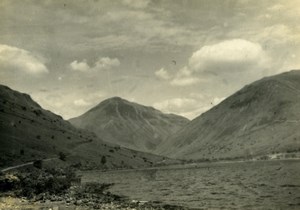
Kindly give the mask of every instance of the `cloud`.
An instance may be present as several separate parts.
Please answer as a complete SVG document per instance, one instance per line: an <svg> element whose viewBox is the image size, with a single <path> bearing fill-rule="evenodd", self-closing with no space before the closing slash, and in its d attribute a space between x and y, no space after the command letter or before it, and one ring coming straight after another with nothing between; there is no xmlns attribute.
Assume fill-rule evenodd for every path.
<svg viewBox="0 0 300 210"><path fill-rule="evenodd" d="M228 70L231 71L235 70L242 71L246 70L254 64L257 65L264 65L267 59L267 57L261 46L257 43L254 43L246 40L240 39L234 39L232 40L227 40L216 44L204 46L199 50L193 53L193 54L189 60L189 67L194 71L205 71L203 70L212 71L224 71Z"/></svg>
<svg viewBox="0 0 300 210"><path fill-rule="evenodd" d="M37 91L39 92L33 92L31 95L35 101L42 105L43 108L50 110L55 113L62 115L64 119L68 119L72 117L76 117L85 112L89 109L95 106L108 95L102 89L100 90L96 89L92 90L84 86L77 86L75 87L69 87L66 89L61 89L53 90L46 92Z"/></svg>
<svg viewBox="0 0 300 210"><path fill-rule="evenodd" d="M203 112L208 110L208 109L212 107L209 105L203 106L201 102L200 103L198 99L192 98L181 98L177 97L179 98L173 98L169 99L159 102L153 104L153 106L157 109L161 110L163 112L168 113L172 113L176 114L192 119L196 117Z"/></svg>
<svg viewBox="0 0 300 210"><path fill-rule="evenodd" d="M116 58L112 58L112 59L108 57L102 57L104 58L100 58L95 64L95 69L100 70L107 70L120 65L120 61Z"/></svg>
<svg viewBox="0 0 300 210"><path fill-rule="evenodd" d="M228 80L232 79L235 77L242 79L248 75L252 78L256 79L263 75L265 70L270 67L270 58L262 48L260 44L241 39L235 39L231 40L226 40L215 44L203 46L203 47L193 53L189 59L188 64L177 72L170 84L174 86L187 86L192 85L209 80L208 76L213 76Z"/></svg>
<svg viewBox="0 0 300 210"><path fill-rule="evenodd" d="M189 68L185 66L186 67L181 68L176 74L174 78L171 80L170 84L173 86L187 86L195 84L200 82L200 79L192 75L193 73Z"/></svg>
<svg viewBox="0 0 300 210"><path fill-rule="evenodd" d="M166 113L174 113L179 115L184 116L190 119L193 119L203 113L207 111L214 106L218 104L226 98L224 97L216 97L199 94L195 93L191 93L188 97L178 98L173 98L169 99L159 102L153 104L154 107Z"/></svg>
<svg viewBox="0 0 300 210"><path fill-rule="evenodd" d="M7 69L20 71L23 72L33 75L37 75L47 73L49 72L47 68L43 62L41 61L42 59L34 55L28 51L23 49L18 48L6 45L0 45L0 65Z"/></svg>
<svg viewBox="0 0 300 210"><path fill-rule="evenodd" d="M192 76L192 71L191 71L186 67L185 67L181 69L174 75L169 74L163 67L155 72L156 77L162 80L169 80L171 85L174 86L186 86L194 84L199 83L200 79Z"/></svg>
<svg viewBox="0 0 300 210"><path fill-rule="evenodd" d="M261 32L261 33L257 35L257 39L262 43L264 43L265 47L272 51L275 50L276 52L275 48L279 49L283 49L285 45L288 45L293 44L299 42L300 38L299 34L294 32L291 28L286 25L282 24L276 24L264 28Z"/></svg>
<svg viewBox="0 0 300 210"><path fill-rule="evenodd" d="M83 72L104 70L108 70L112 68L117 67L120 65L120 61L116 58L102 57L103 58L99 58L95 63L93 67L90 67L85 59L83 61L79 62L76 60L70 63L71 70Z"/></svg>
<svg viewBox="0 0 300 210"><path fill-rule="evenodd" d="M197 105L197 101L195 99L187 98L174 98L166 100L154 104L153 106L158 109L165 112L176 113L184 111L187 109L188 109Z"/></svg>
<svg viewBox="0 0 300 210"><path fill-rule="evenodd" d="M72 70L77 71L85 72L90 70L90 66L87 64L86 60L81 61L83 62L79 62L76 60L71 63L70 64L70 65L72 69Z"/></svg>
<svg viewBox="0 0 300 210"><path fill-rule="evenodd" d="M199 83L200 80L198 78L194 77L187 77L179 78L181 77L177 77L173 79L170 83L171 85L176 86L186 86L193 85Z"/></svg>
<svg viewBox="0 0 300 210"><path fill-rule="evenodd" d="M79 106L87 106L91 105L91 104L87 102L83 99L79 99L74 101L74 105Z"/></svg>
<svg viewBox="0 0 300 210"><path fill-rule="evenodd" d="M171 78L171 77L167 71L163 68L161 68L161 69L156 71L155 74L157 77L158 78L163 80L167 80Z"/></svg>

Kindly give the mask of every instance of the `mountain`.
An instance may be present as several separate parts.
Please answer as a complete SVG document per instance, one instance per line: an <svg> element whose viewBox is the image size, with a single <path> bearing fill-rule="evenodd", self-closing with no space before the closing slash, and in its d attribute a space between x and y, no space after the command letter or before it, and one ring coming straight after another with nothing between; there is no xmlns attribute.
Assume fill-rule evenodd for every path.
<svg viewBox="0 0 300 210"><path fill-rule="evenodd" d="M171 136L159 146L156 152L159 154L171 157L191 159L205 159L234 158L256 156L282 152L300 151L300 71L294 71L285 73L265 78L246 86L210 110L193 120L178 132Z"/></svg>
<svg viewBox="0 0 300 210"><path fill-rule="evenodd" d="M86 129L93 132L107 141L120 145L124 147L146 152L151 152L155 150L158 144L160 144L166 137L182 128L189 120L183 117L172 114L165 114L153 108L133 103L118 97L113 97L102 102L84 114L78 117L69 120L75 127Z"/></svg>
<svg viewBox="0 0 300 210"><path fill-rule="evenodd" d="M63 120L63 118L49 111L45 110L38 104L32 100L30 96L13 90L0 84L0 167L11 166L11 165L24 163L40 159L57 158L59 153L67 154L67 161L71 164L83 165L85 167L111 168L118 167L131 167L148 166L152 164L163 160L163 158L158 156L130 150L125 148L105 142L94 134L74 127L67 121Z"/></svg>

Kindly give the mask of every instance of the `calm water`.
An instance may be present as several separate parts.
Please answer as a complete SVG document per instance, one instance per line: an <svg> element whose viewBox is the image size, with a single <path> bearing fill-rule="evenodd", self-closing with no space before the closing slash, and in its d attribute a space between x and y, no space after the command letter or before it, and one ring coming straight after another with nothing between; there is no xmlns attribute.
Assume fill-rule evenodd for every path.
<svg viewBox="0 0 300 210"><path fill-rule="evenodd" d="M219 208L231 209L300 209L300 160L287 160L285 161L269 161L234 163L220 163L189 165L179 167L142 170L112 171L105 172L91 171L83 173L83 182L89 182L94 181L104 183L115 183L110 190L113 193L127 196L132 199L147 201L151 200L162 201L169 204L176 204L191 208L204 209L221 209Z"/></svg>

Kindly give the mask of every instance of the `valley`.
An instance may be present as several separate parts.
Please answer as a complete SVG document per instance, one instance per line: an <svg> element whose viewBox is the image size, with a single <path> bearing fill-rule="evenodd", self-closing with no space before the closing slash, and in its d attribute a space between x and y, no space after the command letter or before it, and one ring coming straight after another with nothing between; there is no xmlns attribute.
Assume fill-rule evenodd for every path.
<svg viewBox="0 0 300 210"><path fill-rule="evenodd" d="M163 113L155 109L127 101L118 97L107 99L81 116L67 121L60 116L44 109L26 94L13 90L6 86L0 85L0 114L1 172L0 185L3 195L0 201L0 206L18 205L28 209L34 206L38 208L62 208L66 207L84 209L94 208L119 209L192 209L205 208L272 209L276 207L292 209L297 209L300 204L299 195L299 167L300 150L298 122L300 99L300 74L297 70L286 73L268 77L248 85L205 113L191 121L176 115ZM21 204L17 204L20 193L28 197ZM65 180L64 189L60 188L60 179ZM48 185L41 194L40 185ZM11 199L8 195L16 197Z"/></svg>

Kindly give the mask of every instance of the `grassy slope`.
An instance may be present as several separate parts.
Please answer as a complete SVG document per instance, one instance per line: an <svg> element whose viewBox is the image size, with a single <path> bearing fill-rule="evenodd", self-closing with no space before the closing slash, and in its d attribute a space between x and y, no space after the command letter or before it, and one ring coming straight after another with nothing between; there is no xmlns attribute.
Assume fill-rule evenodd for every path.
<svg viewBox="0 0 300 210"><path fill-rule="evenodd" d="M167 155L171 157L194 159L233 158L269 154L276 152L283 152L300 149L300 132L299 128L300 122L300 71L292 71L290 72L263 79L248 85L236 93L229 97L221 103L192 121L179 132L173 135L161 145L158 150L158 154Z"/></svg>
<svg viewBox="0 0 300 210"><path fill-rule="evenodd" d="M3 167L26 162L38 159L42 159L52 157L57 157L60 151L68 155L67 162L80 163L86 166L111 168L116 167L132 167L149 166L153 163L158 162L164 158L156 156L126 149L110 144L104 142L98 137L92 133L73 127L69 122L62 119L61 117L41 108L38 104L31 99L29 95L20 93L0 84L0 163L0 167ZM106 158L106 163L102 165L101 159L104 155Z"/></svg>

